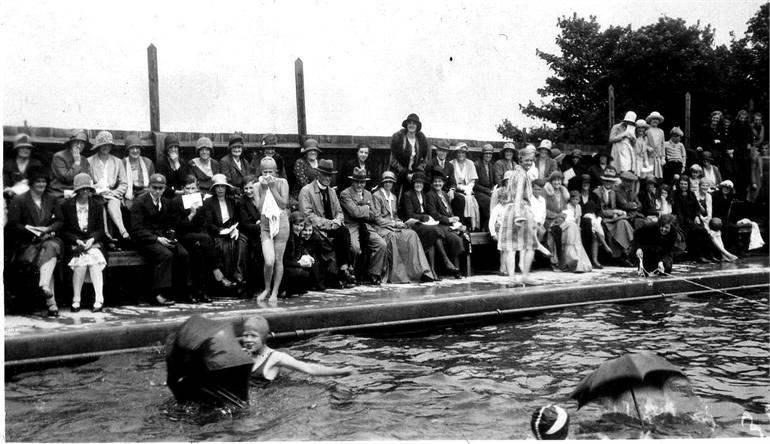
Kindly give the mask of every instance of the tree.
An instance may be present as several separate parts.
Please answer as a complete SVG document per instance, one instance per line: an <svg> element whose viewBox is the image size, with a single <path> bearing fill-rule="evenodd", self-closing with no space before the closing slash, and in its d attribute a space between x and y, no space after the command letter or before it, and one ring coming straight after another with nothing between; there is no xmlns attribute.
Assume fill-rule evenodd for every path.
<svg viewBox="0 0 770 444"><path fill-rule="evenodd" d="M766 119L768 115L768 85L770 81L768 73L770 62L768 55L770 48L768 41L768 27L770 4L764 3L757 12L747 23L748 27L743 38L737 40L733 37L730 47L731 53L731 62L728 68L728 74L729 82L732 88L730 97L738 101L732 105L736 108L748 108L748 99L753 99L757 111L761 111Z"/></svg>

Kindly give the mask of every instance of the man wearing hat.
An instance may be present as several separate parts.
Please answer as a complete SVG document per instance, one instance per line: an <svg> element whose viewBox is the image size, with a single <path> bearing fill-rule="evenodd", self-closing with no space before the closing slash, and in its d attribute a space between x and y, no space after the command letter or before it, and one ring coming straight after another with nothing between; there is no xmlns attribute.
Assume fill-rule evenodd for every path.
<svg viewBox="0 0 770 444"><path fill-rule="evenodd" d="M514 160L516 153L515 145L511 142L507 142L503 145L502 152L502 158L496 161L493 168L493 182L499 186L503 186L504 176L507 171L512 171L517 165L516 161Z"/></svg>
<svg viewBox="0 0 770 444"><path fill-rule="evenodd" d="M175 135L169 133L164 139L163 143L164 149L162 158L157 162L156 171L166 177L167 181L167 188L164 197L171 199L178 195L184 194L185 183L187 178L191 173L186 162L181 159L180 144L179 138Z"/></svg>
<svg viewBox="0 0 770 444"><path fill-rule="evenodd" d="M370 179L365 169L356 167L349 178L351 185L342 191L339 198L344 215L345 225L350 233L351 248L355 257L362 253L361 244L365 243L368 247L369 263L368 271L370 282L376 285L381 282L382 274L387 256L387 246L385 242L375 229L372 223L377 219L372 207L372 193L366 189L366 184Z"/></svg>
<svg viewBox="0 0 770 444"><path fill-rule="evenodd" d="M609 141L612 145L611 151L611 155L613 159L612 165L617 172L630 171L635 171L635 158L634 147L636 143L635 129L636 125L636 113L632 111L628 111L624 117L623 121L613 126L610 132Z"/></svg>
<svg viewBox="0 0 770 444"><path fill-rule="evenodd" d="M276 175L281 178L287 179L287 177L284 160L281 155L276 152L278 141L277 135L272 134L265 134L262 139L262 155L254 155L251 162L250 169L254 175L258 177L262 175L261 173L260 166L261 160L265 157L270 157L274 159L276 163Z"/></svg>
<svg viewBox="0 0 770 444"><path fill-rule="evenodd" d="M479 206L480 214L480 226L483 230L487 230L490 211L490 202L492 190L494 188L493 175L493 167L492 158L495 150L491 144L484 144L482 147L482 158L474 163L478 178L475 183L473 190Z"/></svg>
<svg viewBox="0 0 770 444"><path fill-rule="evenodd" d="M620 173L621 184L615 188L615 192L617 207L625 212L635 230L644 223L644 218L640 212L641 207L641 203L638 197L638 193L634 191L638 180L637 176L629 171Z"/></svg>
<svg viewBox="0 0 770 444"><path fill-rule="evenodd" d="M227 183L233 186L235 195L238 196L243 186L244 176L256 174L254 168L243 158L244 146L244 140L242 135L236 132L230 136L228 141L229 153L219 160L220 166L220 173L225 175Z"/></svg>
<svg viewBox="0 0 770 444"><path fill-rule="evenodd" d="M174 304L172 292L177 292L180 297L189 298L190 292L189 259L187 250L177 241L168 209L168 201L162 197L166 187L166 179L162 174L151 174L149 181L149 192L137 198L131 209L131 235L135 242L139 252L147 258L152 265L153 271L153 281L154 303L166 306Z"/></svg>
<svg viewBox="0 0 770 444"><path fill-rule="evenodd" d="M537 148L537 158L535 164L538 171L538 179L548 180L552 173L559 170L558 166L555 161L551 157L552 144L550 140L544 139Z"/></svg>
<svg viewBox="0 0 770 444"><path fill-rule="evenodd" d="M390 152L389 169L395 172L398 178L397 185L399 189L404 186L408 187L413 173L417 171L424 171L431 159L431 151L426 137L421 131L422 125L417 114L411 113L402 123L402 129L393 134L390 145ZM394 191L398 195L399 191Z"/></svg>
<svg viewBox="0 0 770 444"><path fill-rule="evenodd" d="M8 199L12 198L15 194L20 194L29 189L27 173L30 169L43 167L40 161L31 157L32 150L36 147L31 143L30 136L24 133L19 133L14 139L11 158L4 161L3 166L3 178L4 196Z"/></svg>
<svg viewBox="0 0 770 444"><path fill-rule="evenodd" d="M88 137L86 131L82 129L76 129L71 131L69 138L65 145L64 149L54 154L51 163L51 171L53 178L49 186L49 192L59 200L65 197L70 197L73 187L74 178L78 173L89 173L89 165L87 161L81 154L88 143Z"/></svg>
<svg viewBox="0 0 770 444"><path fill-rule="evenodd" d="M452 207L452 211L456 214L462 214L465 207L465 201L463 193L456 193L457 184L455 179L454 166L447 158L450 151L450 145L447 140L443 139L435 145L436 151L436 157L432 158L428 163L425 171L429 173L436 169L440 169L446 178L444 189L450 200Z"/></svg>
<svg viewBox="0 0 770 444"><path fill-rule="evenodd" d="M353 262L350 232L345 225L343 211L336 194L331 188L332 175L336 174L332 160L323 159L318 162L316 179L302 188L299 193L299 206L300 210L316 229L323 235L332 241L335 251L336 261L339 268L340 280L351 284L355 282L354 274L352 266Z"/></svg>

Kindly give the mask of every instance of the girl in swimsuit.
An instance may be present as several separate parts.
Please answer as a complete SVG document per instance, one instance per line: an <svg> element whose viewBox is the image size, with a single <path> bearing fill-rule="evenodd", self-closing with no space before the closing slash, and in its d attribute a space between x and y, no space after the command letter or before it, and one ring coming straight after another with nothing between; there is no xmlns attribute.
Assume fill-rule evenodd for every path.
<svg viewBox="0 0 770 444"><path fill-rule="evenodd" d="M252 377L268 381L274 380L279 374L282 367L317 376L343 376L351 374L356 370L352 367L335 368L313 363L308 363L298 360L283 352L272 349L266 345L266 339L269 335L269 327L266 319L261 316L255 316L245 320L242 341L244 349L252 354L254 362L252 370Z"/></svg>

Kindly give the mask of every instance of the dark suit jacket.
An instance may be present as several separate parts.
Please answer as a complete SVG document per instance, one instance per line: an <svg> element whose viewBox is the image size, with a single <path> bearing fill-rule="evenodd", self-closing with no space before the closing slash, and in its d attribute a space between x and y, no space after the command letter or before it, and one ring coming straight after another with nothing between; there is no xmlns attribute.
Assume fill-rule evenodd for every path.
<svg viewBox="0 0 770 444"><path fill-rule="evenodd" d="M428 163L431 159L431 151L425 135L420 130L416 134L417 152L411 170L408 168L411 152L411 148L406 137L407 129L401 129L392 135L390 147L390 170L396 173L399 178L399 183L404 183L408 174L417 171L424 171Z"/></svg>
<svg viewBox="0 0 770 444"><path fill-rule="evenodd" d="M302 243L302 239L292 231L291 231L289 235L284 253L283 260L284 267L295 268L302 268L298 261L304 254L309 254Z"/></svg>
<svg viewBox="0 0 770 444"><path fill-rule="evenodd" d="M479 160L474 163L478 177L475 183L473 191L476 193L486 194L487 196L491 196L492 190L495 184L493 180L494 168L494 163L489 161L488 168L488 174L484 169L483 164L483 160Z"/></svg>
<svg viewBox="0 0 770 444"><path fill-rule="evenodd" d="M55 199L51 194L44 193L41 198L41 211L39 214L34 203L30 192L26 192L13 198L9 206L7 216L8 220L7 224L13 234L13 239L6 238L6 242L23 243L32 241L35 236L25 229L25 225L40 226L51 226L54 232L58 232L62 225L62 221L55 216Z"/></svg>
<svg viewBox="0 0 770 444"><path fill-rule="evenodd" d="M255 242L259 243L260 239L261 223L261 212L255 205L252 199L242 196L238 202L238 209L239 231L245 234L251 242Z"/></svg>
<svg viewBox="0 0 770 444"><path fill-rule="evenodd" d="M441 169L447 178L448 178L443 189L448 192L450 189L456 189L456 181L454 173L454 168L449 159L445 159L443 168L439 167L438 160L437 158L433 158L429 161L425 172L428 176L429 181L431 179L430 175L433 168Z"/></svg>
<svg viewBox="0 0 770 444"><path fill-rule="evenodd" d="M640 210L642 215L647 216L657 216L658 214L656 207L656 199L654 195L651 195L645 191L641 191L637 197L637 198L640 203Z"/></svg>
<svg viewBox="0 0 770 444"><path fill-rule="evenodd" d="M166 231L172 227L169 215L169 200L161 197L161 209L159 212L154 204L150 193L146 193L135 200L131 208L131 236L139 245L148 245L156 242L158 237L166 237Z"/></svg>
<svg viewBox="0 0 770 444"><path fill-rule="evenodd" d="M225 199L229 215L229 218L227 222L223 222L222 217L222 212L216 196L212 196L205 200L202 208L204 211L205 225L210 236L213 237L220 237L219 233L221 229L229 227L239 221L238 208L233 198L227 196Z"/></svg>
<svg viewBox="0 0 770 444"><path fill-rule="evenodd" d="M443 194L448 206L443 205L440 198L434 190L432 190L426 194L425 203L426 210L430 216L444 225L451 225L448 218L454 216L452 212L451 202L445 191Z"/></svg>
<svg viewBox="0 0 770 444"><path fill-rule="evenodd" d="M6 158L3 163L3 187L10 187L24 179L27 179L27 175L30 169L43 167L40 161L36 159L30 158L27 167L23 173L19 171L16 161L12 158Z"/></svg>
<svg viewBox="0 0 770 444"><path fill-rule="evenodd" d="M427 195L423 191L423 202L422 209L415 190L409 190L402 195L400 206L400 212L402 220L407 220L411 218L424 222L428 220L430 216L426 209Z"/></svg>
<svg viewBox="0 0 770 444"><path fill-rule="evenodd" d="M246 175L254 175L255 173L254 169L251 164L247 162L245 158L241 157L241 168L238 167L233 160L232 156L229 154L219 160L220 168L220 172L226 176L227 182L239 190L243 187L243 180Z"/></svg>
<svg viewBox="0 0 770 444"><path fill-rule="evenodd" d="M195 215L191 221L188 217L192 210L184 208L183 200L181 194L168 201L168 209L170 222L177 234L182 235L192 233L206 232L205 227L205 211L202 207L197 210Z"/></svg>
<svg viewBox="0 0 770 444"><path fill-rule="evenodd" d="M77 216L76 199L72 198L63 202L58 209L57 217L62 221L61 237L70 247L76 245L77 240L85 241L90 238L93 238L95 243L100 242L106 237L104 229L103 205L99 203L93 198L89 198L89 203L88 222L86 230L81 230ZM103 244L99 249L107 260L107 253L106 248Z"/></svg>

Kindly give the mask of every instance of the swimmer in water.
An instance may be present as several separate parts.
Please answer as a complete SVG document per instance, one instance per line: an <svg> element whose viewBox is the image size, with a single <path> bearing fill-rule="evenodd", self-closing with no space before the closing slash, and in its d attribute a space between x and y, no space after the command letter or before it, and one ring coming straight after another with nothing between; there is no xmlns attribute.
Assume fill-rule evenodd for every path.
<svg viewBox="0 0 770 444"><path fill-rule="evenodd" d="M279 374L281 368L286 368L316 376L345 376L355 372L355 368L350 366L339 368L335 368L313 363L308 363L298 360L283 352L272 349L265 344L270 332L267 320L261 316L255 316L245 320L242 341L243 348L252 355L254 363L251 373L252 377L266 381L273 381Z"/></svg>

